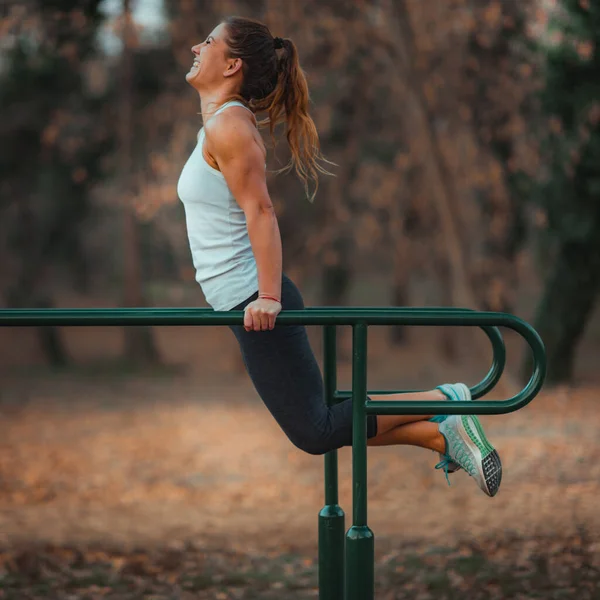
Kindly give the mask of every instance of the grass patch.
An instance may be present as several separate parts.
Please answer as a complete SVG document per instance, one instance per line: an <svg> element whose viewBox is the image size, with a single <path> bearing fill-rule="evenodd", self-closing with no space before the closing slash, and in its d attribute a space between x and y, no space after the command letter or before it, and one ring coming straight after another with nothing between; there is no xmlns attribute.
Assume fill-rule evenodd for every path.
<svg viewBox="0 0 600 600"><path fill-rule="evenodd" d="M7 550L0 552L0 599L5 600L15 598L32 600L106 597L112 600L136 600L140 598L172 598L177 589L198 599L249 600L260 598L266 600L306 600L316 597L318 574L315 558L287 553L263 555L213 549L190 549L150 553L139 551L132 555L98 551L80 551L76 561L62 548L46 548L42 550L30 549L14 554ZM466 543L452 547L436 549L412 547L404 552L399 548L376 564L376 597L392 597L396 600L411 600L417 597L444 600L489 600L518 597L534 600L595 599L600 588L600 557L597 547L586 537L581 535L568 539L494 539L475 547Z"/></svg>
<svg viewBox="0 0 600 600"><path fill-rule="evenodd" d="M466 576L476 576L483 571L486 572L489 565L488 559L482 553L476 553L470 556L460 557L450 562L449 567L461 575Z"/></svg>
<svg viewBox="0 0 600 600"><path fill-rule="evenodd" d="M181 582L182 587L186 590L193 591L200 591L208 589L214 586L214 582L212 576L203 574L202 574L189 577L187 576L182 579Z"/></svg>

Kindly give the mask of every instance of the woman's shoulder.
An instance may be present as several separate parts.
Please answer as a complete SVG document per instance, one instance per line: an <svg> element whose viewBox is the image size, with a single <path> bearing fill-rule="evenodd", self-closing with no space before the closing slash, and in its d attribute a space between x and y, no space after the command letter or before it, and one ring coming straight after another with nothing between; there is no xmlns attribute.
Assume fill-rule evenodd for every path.
<svg viewBox="0 0 600 600"><path fill-rule="evenodd" d="M234 148L245 145L249 142L256 139L257 130L254 115L247 109L242 106L235 105L226 108L227 110L214 115L204 126L204 131L207 142L211 145L217 145L220 147Z"/></svg>
<svg viewBox="0 0 600 600"><path fill-rule="evenodd" d="M252 122L247 115L236 110L237 107L232 107L226 114L224 113L217 115L204 125L204 130L206 137L209 141L216 140L226 136L245 137L252 134L254 127Z"/></svg>

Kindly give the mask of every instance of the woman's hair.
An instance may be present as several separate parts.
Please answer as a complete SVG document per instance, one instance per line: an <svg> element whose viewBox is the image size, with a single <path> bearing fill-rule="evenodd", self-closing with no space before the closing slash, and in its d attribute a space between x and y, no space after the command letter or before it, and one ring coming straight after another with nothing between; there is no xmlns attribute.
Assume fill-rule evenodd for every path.
<svg viewBox="0 0 600 600"><path fill-rule="evenodd" d="M233 97L244 102L254 113L267 112L267 117L258 123L260 127L269 126L271 137L275 145L274 129L280 123L286 122L286 135L292 156L290 162L276 173L286 172L294 168L303 183L308 197L308 180L315 181L315 190L308 200L313 201L318 188L318 173L332 175L320 165L320 161L333 164L321 155L317 129L308 112L310 98L306 77L300 65L296 45L289 39L274 38L266 25L256 20L233 16L224 20L230 57L242 59L243 81L241 91Z"/></svg>

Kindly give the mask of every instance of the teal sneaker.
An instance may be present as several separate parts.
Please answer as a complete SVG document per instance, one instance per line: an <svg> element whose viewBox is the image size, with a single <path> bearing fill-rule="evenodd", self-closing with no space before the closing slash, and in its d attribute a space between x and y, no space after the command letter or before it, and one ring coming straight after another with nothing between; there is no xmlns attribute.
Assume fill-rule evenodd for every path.
<svg viewBox="0 0 600 600"><path fill-rule="evenodd" d="M443 460L435 467L445 470L450 462L458 464L470 475L476 480L479 486L488 496L493 497L498 491L502 477L502 467L499 455L486 437L479 419L473 415L451 415L439 425L439 431L444 436L446 443L446 450Z"/></svg>
<svg viewBox="0 0 600 600"><path fill-rule="evenodd" d="M444 394L449 401L469 401L472 399L469 387L462 383L457 383L453 384L443 384L435 388L438 389ZM453 473L461 469L461 466L453 461L451 461L446 465L445 474ZM436 415L430 419L431 422L442 423L451 415ZM444 461L444 455L440 454L439 453L440 461ZM447 479L450 484L448 477Z"/></svg>

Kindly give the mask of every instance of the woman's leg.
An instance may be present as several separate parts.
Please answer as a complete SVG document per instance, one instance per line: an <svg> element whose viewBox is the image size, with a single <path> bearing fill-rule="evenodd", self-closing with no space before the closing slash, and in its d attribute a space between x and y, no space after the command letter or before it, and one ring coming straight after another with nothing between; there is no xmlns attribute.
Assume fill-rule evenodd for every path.
<svg viewBox="0 0 600 600"><path fill-rule="evenodd" d="M270 331L246 332L243 326L231 326L232 330L238 340L246 367L259 395L289 439L300 449L311 454L320 454L352 444L352 425L353 421L352 398L330 407L325 404L322 375L309 343L305 326L279 326ZM475 478L480 488L491 497L497 493L501 480L502 470L499 454L488 441L477 418L472 415L452 415L437 422L428 421L431 415L409 416L383 416L367 415L368 445L409 444L431 449L443 455L436 468L443 468L447 475L451 468L462 468ZM283 310L298 310L304 307L300 293L290 279L284 278L282 285L282 298ZM470 399L468 388L462 384L454 384L443 389L454 400ZM404 394L412 398L439 399L444 397L440 389L427 392ZM384 400L397 400L404 395L383 395Z"/></svg>
<svg viewBox="0 0 600 600"><path fill-rule="evenodd" d="M377 434L378 436L398 427L405 424L420 421L428 421L434 415L377 415ZM417 400L421 401L428 400L446 400L446 396L439 390L435 390L384 395L374 395L370 396L370 400L385 401L400 401L406 399Z"/></svg>
<svg viewBox="0 0 600 600"><path fill-rule="evenodd" d="M445 440L440 432L438 423L420 420L404 424L376 436L368 440L367 445L372 446L403 445L413 445L436 451L442 454L445 454Z"/></svg>
<svg viewBox="0 0 600 600"><path fill-rule="evenodd" d="M439 430L438 424L429 421L433 415L407 415L395 416L377 415L377 435L367 441L369 446L406 445L413 445L437 451L443 454L445 450L445 441ZM446 397L439 389L428 391L381 395L372 395L369 399L380 401L401 401L407 398L414 400L446 400Z"/></svg>
<svg viewBox="0 0 600 600"><path fill-rule="evenodd" d="M353 421L352 398L330 407L325 404L322 375L309 343L305 326L276 326L273 330L247 333L242 325L231 328L239 343L247 370L260 397L292 443L305 452L312 454L321 454L352 444L352 425ZM453 415L435 418L436 422L430 421L432 415L404 416L368 415L366 424L368 445L410 444L433 450L441 454L437 468L444 469L447 478L449 472L462 468L475 478L480 488L490 497L497 493L502 478L502 466L497 452L488 441L476 415ZM282 283L282 310L300 310L304 307L301 295L294 284L284 276ZM445 397L440 389L425 392L377 396L377 399L392 401L404 397L438 400ZM451 400L469 400L471 395L464 383L441 386ZM233 310L241 310L255 298L256 294Z"/></svg>
<svg viewBox="0 0 600 600"><path fill-rule="evenodd" d="M259 395L288 438L299 448L311 454L320 454L352 444L352 399L347 400L330 407L325 404L322 374L311 349L304 326L276 326L272 331L246 332L242 326L232 326L232 330L238 341L247 370ZM374 438L378 434L384 434L408 423L427 420L431 416L423 415L376 416L372 415L367 418L367 438ZM282 284L282 298L283 310L298 310L304 308L301 295L292 281L284 277ZM429 429L418 428L411 431L411 438L422 446L429 443ZM406 394L411 398L443 400L443 395L438 389L428 392ZM396 400L403 395L385 395L376 399ZM240 310L255 297L251 297L233 310ZM418 436L421 432L426 436L422 440Z"/></svg>

